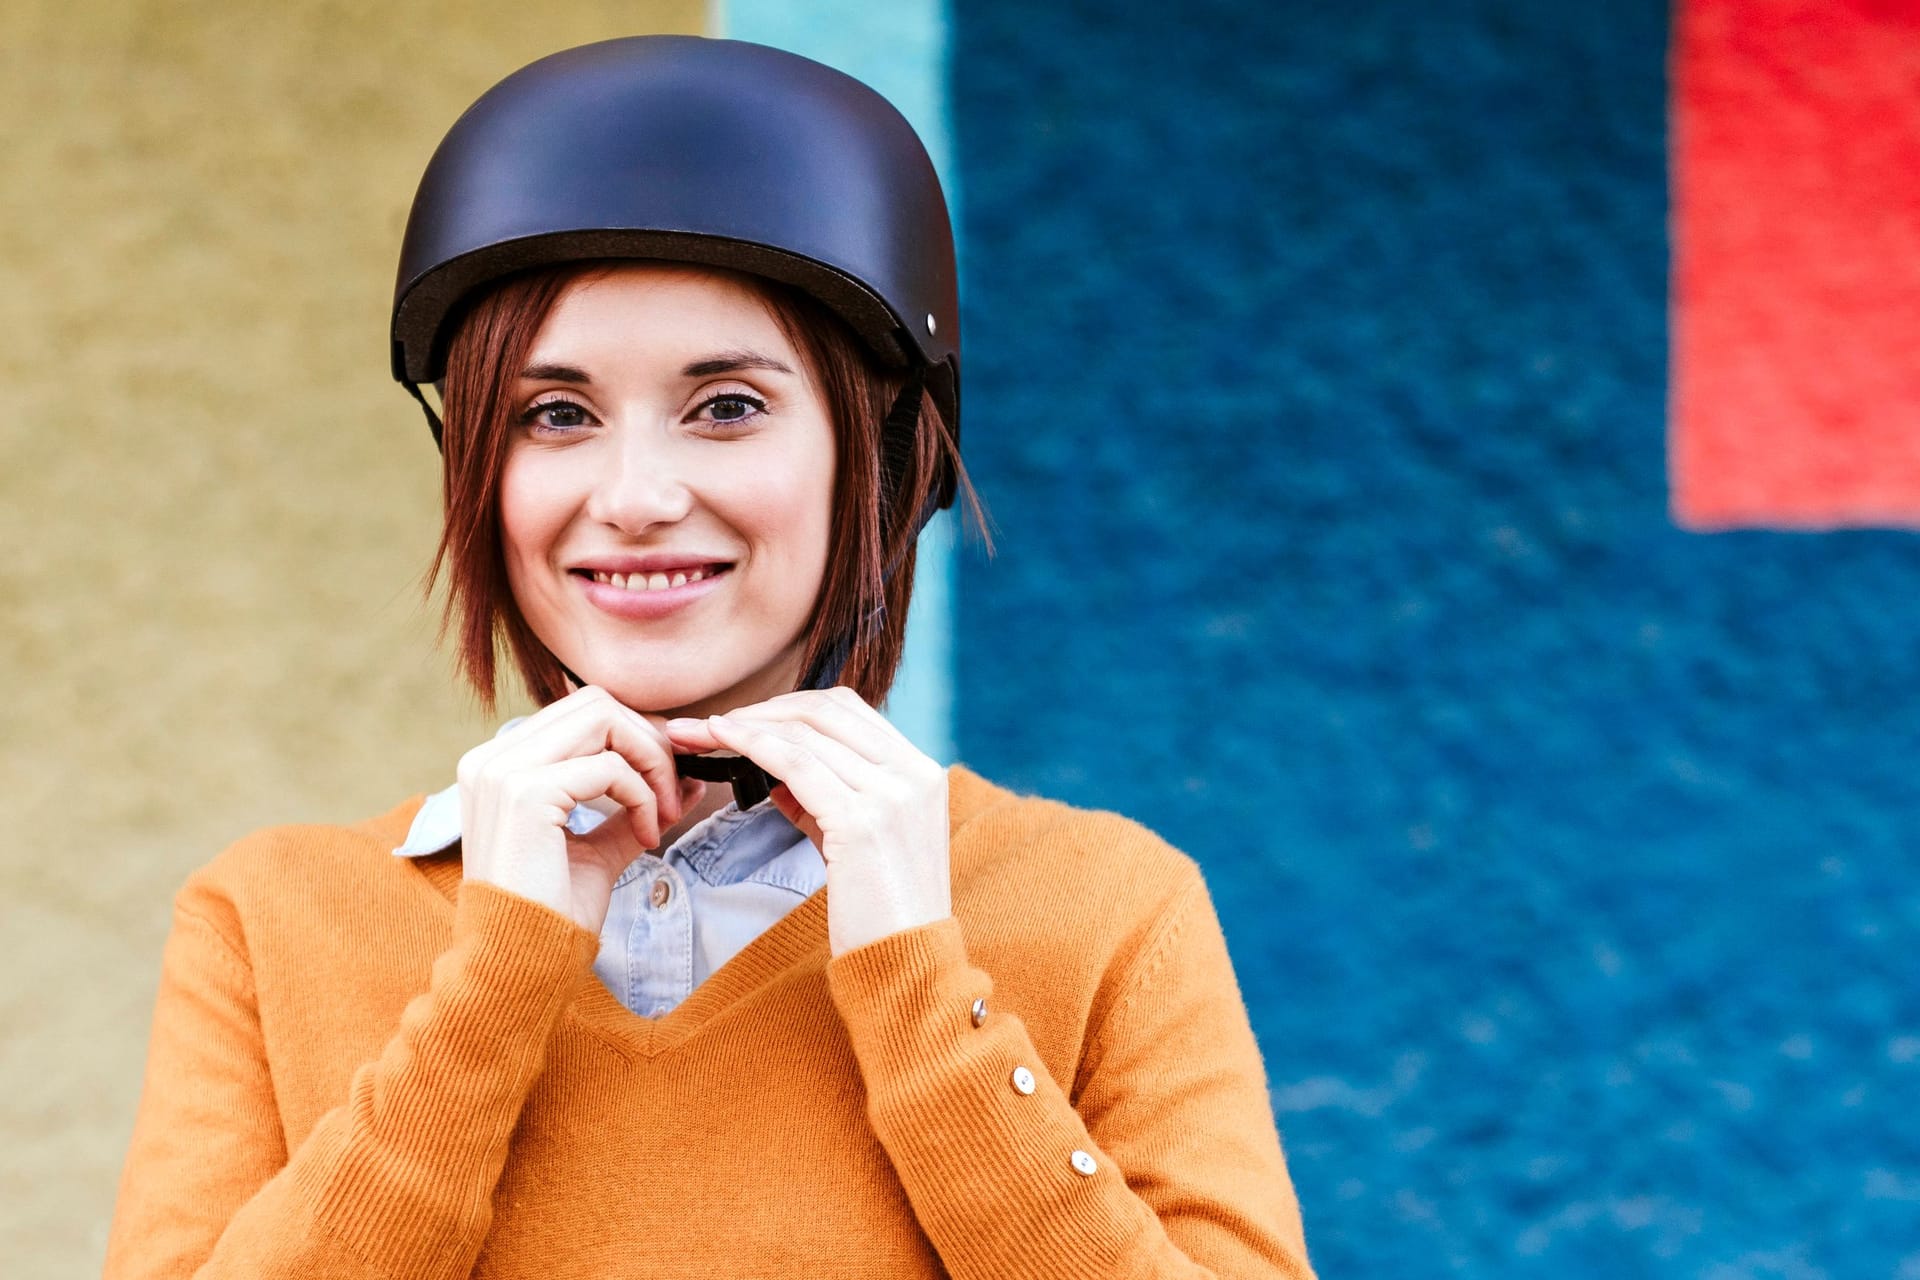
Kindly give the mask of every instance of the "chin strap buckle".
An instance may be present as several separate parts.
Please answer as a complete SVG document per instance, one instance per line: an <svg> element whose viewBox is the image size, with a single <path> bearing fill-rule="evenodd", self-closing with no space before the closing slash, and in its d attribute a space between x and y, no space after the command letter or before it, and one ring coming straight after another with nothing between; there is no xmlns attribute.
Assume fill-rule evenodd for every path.
<svg viewBox="0 0 1920 1280"><path fill-rule="evenodd" d="M774 781L768 773L748 759L735 754L714 754L710 755L678 755L674 757L676 768L681 775L711 782L727 782L732 786L734 800L738 808L745 810L768 798Z"/></svg>

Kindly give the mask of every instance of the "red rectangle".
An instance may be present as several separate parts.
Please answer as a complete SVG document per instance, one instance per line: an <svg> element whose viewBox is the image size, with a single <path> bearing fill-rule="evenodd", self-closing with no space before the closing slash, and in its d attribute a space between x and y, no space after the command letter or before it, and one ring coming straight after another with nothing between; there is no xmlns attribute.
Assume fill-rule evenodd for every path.
<svg viewBox="0 0 1920 1280"><path fill-rule="evenodd" d="M1669 444L1674 518L1697 529L1752 527L1920 526L1920 4L1910 0L1682 0L1676 43L1674 159L1673 401Z"/></svg>

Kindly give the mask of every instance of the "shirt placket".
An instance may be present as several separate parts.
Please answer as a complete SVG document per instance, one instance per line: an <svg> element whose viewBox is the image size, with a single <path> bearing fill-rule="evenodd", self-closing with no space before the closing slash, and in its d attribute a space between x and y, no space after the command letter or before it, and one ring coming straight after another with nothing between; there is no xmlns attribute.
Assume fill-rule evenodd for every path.
<svg viewBox="0 0 1920 1280"><path fill-rule="evenodd" d="M628 1008L644 1017L658 1017L673 1009L690 996L693 984L693 930L692 905L685 877L671 864L649 857L626 888L631 906L631 922L627 935Z"/></svg>

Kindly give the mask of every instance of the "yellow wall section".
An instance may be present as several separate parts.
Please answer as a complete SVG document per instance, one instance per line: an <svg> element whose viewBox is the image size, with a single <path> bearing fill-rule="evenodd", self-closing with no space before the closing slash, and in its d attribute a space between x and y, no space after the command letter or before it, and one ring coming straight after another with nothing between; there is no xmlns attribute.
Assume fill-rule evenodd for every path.
<svg viewBox="0 0 1920 1280"><path fill-rule="evenodd" d="M398 244L414 182L442 131L485 86L536 55L589 40L644 31L700 31L702 3L461 0L268 4L10 0L0 41L0 164L0 609L0 779L6 810L0 849L0 1234L10 1277L96 1272L138 1082L170 895L182 877L241 832L269 822L354 819L446 781L456 757L489 728L453 682L417 587L438 526L437 459L416 408L387 376L385 326Z"/></svg>

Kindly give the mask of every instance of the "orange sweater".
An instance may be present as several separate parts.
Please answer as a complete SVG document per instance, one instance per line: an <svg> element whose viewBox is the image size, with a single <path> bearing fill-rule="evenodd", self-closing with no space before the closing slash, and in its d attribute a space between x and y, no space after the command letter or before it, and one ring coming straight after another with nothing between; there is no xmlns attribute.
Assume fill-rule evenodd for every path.
<svg viewBox="0 0 1920 1280"><path fill-rule="evenodd" d="M633 1016L591 974L598 938L536 903L462 878L457 852L413 862L392 857L419 800L357 827L278 828L244 840L193 876L179 894L164 961L143 1095L110 1238L107 1276L539 1277L676 1276L1020 1277L1309 1276L1299 1216L1275 1131L1263 1070L1213 909L1194 863L1127 820L1012 795L958 768L951 775L954 916L829 959L824 889L794 909L660 1020Z"/></svg>

